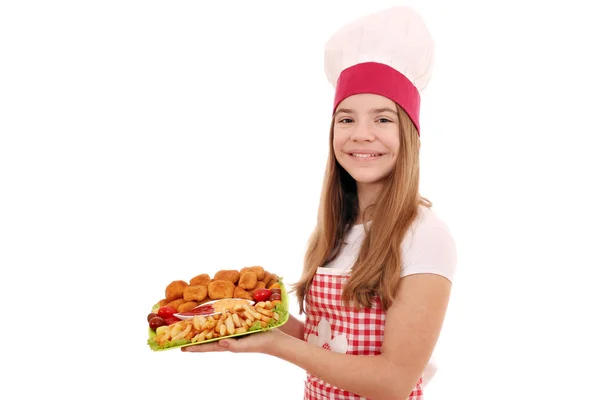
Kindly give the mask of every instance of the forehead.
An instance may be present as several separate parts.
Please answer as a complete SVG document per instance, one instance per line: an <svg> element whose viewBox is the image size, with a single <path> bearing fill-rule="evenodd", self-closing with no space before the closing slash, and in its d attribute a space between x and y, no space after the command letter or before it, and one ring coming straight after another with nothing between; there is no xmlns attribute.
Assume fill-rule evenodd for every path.
<svg viewBox="0 0 600 400"><path fill-rule="evenodd" d="M350 96L343 100L338 106L337 110L344 109L350 109L359 112L367 112L373 109L381 109L388 108L392 110L396 110L395 102L390 99L380 95L366 93L364 94L359 94Z"/></svg>

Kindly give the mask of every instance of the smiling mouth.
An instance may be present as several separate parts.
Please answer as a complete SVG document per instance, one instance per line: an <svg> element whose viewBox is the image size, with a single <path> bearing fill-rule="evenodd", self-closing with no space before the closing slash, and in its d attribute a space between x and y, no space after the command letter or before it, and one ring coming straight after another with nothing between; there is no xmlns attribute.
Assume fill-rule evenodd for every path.
<svg viewBox="0 0 600 400"><path fill-rule="evenodd" d="M371 159L375 159L383 155L383 153L374 153L370 154L358 153L349 153L350 156L357 159L361 159L366 160Z"/></svg>

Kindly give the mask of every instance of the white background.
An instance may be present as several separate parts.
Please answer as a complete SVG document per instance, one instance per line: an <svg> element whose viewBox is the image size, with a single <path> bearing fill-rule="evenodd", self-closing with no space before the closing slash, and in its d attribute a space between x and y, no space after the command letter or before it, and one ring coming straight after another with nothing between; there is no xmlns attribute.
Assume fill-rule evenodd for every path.
<svg viewBox="0 0 600 400"><path fill-rule="evenodd" d="M437 43L434 77L422 97L422 192L452 229L459 249L459 267L445 326L435 353L441 369L426 390L426 399L523 399L598 398L598 313L598 170L597 152L599 91L598 30L592 10L561 2L369 1L269 2L122 1L3 2L0 9L0 295L4 309L1 327L2 391L14 390L13 399L45 398L82 399L127 398L302 399L304 372L295 366L263 355L154 353L146 346L146 315L171 281L221 269L259 264L293 282L300 277L304 247L314 224L327 152L327 138L333 91L323 72L323 44L338 27L363 14L397 4L412 4L423 15Z"/></svg>

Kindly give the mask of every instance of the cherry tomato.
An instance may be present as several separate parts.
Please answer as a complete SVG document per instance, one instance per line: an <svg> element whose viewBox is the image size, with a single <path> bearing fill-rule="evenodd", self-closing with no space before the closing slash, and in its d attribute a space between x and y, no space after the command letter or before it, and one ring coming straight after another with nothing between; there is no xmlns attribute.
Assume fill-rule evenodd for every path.
<svg viewBox="0 0 600 400"><path fill-rule="evenodd" d="M170 316L172 317L166 317L164 320L166 324L166 325L170 325L180 321L181 320L174 316Z"/></svg>
<svg viewBox="0 0 600 400"><path fill-rule="evenodd" d="M154 313L150 313L149 315L148 313L147 320L148 322L153 318L158 316L158 314Z"/></svg>
<svg viewBox="0 0 600 400"><path fill-rule="evenodd" d="M164 319L165 318L171 317L178 311L174 308L169 306L163 306L158 309L158 316L159 316Z"/></svg>
<svg viewBox="0 0 600 400"><path fill-rule="evenodd" d="M277 300L281 300L281 295L277 293L273 293L270 297L269 300L272 301Z"/></svg>
<svg viewBox="0 0 600 400"><path fill-rule="evenodd" d="M166 324L166 322L163 318L159 317L154 317L149 321L149 325L151 329L155 331L157 328Z"/></svg>
<svg viewBox="0 0 600 400"><path fill-rule="evenodd" d="M256 301L264 301L268 300L270 295L271 295L271 291L268 289L262 288L264 289L259 289L254 292L253 296Z"/></svg>

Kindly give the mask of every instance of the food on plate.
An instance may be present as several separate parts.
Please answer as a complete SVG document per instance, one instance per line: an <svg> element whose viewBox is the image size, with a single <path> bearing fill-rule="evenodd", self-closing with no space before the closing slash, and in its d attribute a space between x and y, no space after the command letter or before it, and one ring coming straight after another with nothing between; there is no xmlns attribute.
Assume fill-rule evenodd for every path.
<svg viewBox="0 0 600 400"><path fill-rule="evenodd" d="M198 285L208 286L208 285L211 281L210 275L206 274L201 274L194 277L189 281L189 285L195 286Z"/></svg>
<svg viewBox="0 0 600 400"><path fill-rule="evenodd" d="M214 276L214 280L223 280L230 281L235 284L239 281L240 276L240 272L236 270L221 270L217 272L216 272Z"/></svg>
<svg viewBox="0 0 600 400"><path fill-rule="evenodd" d="M258 281L256 287L250 291L253 295L257 290L264 289L266 287L266 283L265 285L264 281Z"/></svg>
<svg viewBox="0 0 600 400"><path fill-rule="evenodd" d="M184 290L188 285L188 283L182 280L178 280L170 283L166 288L165 293L165 297L169 302L177 299L182 297Z"/></svg>
<svg viewBox="0 0 600 400"><path fill-rule="evenodd" d="M165 306L169 303L169 300L168 302L166 298L165 299L161 299L158 303L158 307Z"/></svg>
<svg viewBox="0 0 600 400"><path fill-rule="evenodd" d="M263 282L265 286L263 287L266 287L270 281L273 275L273 274L269 273L271 272L265 271L262 279L259 279L259 282Z"/></svg>
<svg viewBox="0 0 600 400"><path fill-rule="evenodd" d="M186 302L192 302L190 301L200 302L206 298L208 294L208 290L207 286L201 285L192 285L194 286L189 286L184 289L183 293L183 297Z"/></svg>
<svg viewBox="0 0 600 400"><path fill-rule="evenodd" d="M177 312L180 313L188 311L198 307L199 304L198 303L194 301L190 301L183 304L178 307Z"/></svg>
<svg viewBox="0 0 600 400"><path fill-rule="evenodd" d="M255 300L259 302L268 300L271 295L271 291L268 289L263 289L265 288L254 291L253 296Z"/></svg>
<svg viewBox="0 0 600 400"><path fill-rule="evenodd" d="M281 300L281 295L277 293L272 293L269 298L270 301Z"/></svg>
<svg viewBox="0 0 600 400"><path fill-rule="evenodd" d="M171 281L165 288L164 297L158 301L147 316L150 335L148 343L152 349L159 350L189 344L205 341L246 334L279 326L287 320L287 295L282 296L283 284L279 276L266 270L260 266L251 266L239 270L227 269L219 270L212 276L205 273L194 276L188 281L179 279Z"/></svg>
<svg viewBox="0 0 600 400"><path fill-rule="evenodd" d="M175 308L167 306L163 306L158 309L157 313L161 318L165 318L173 316L177 311Z"/></svg>
<svg viewBox="0 0 600 400"><path fill-rule="evenodd" d="M248 304L248 302L244 300L236 299L223 299L211 304L215 312L220 313L226 312L228 310L242 310L243 306Z"/></svg>
<svg viewBox="0 0 600 400"><path fill-rule="evenodd" d="M220 314L205 316L197 315L190 319L182 320L166 325L158 325L155 329L155 336L149 339L149 344L156 349L166 348L188 344L197 344L208 340L227 337L232 335L243 334L275 326L283 318L281 306L268 301L251 305L244 301L232 299L225 299L214 303L215 307L221 310Z"/></svg>
<svg viewBox="0 0 600 400"><path fill-rule="evenodd" d="M150 318L149 324L150 328L154 330L161 326L166 325L166 323L164 319L158 316L151 319Z"/></svg>
<svg viewBox="0 0 600 400"><path fill-rule="evenodd" d="M263 280L265 275L265 271L263 267L259 266L253 266L251 267L246 267L241 269L240 274L240 275L244 273L245 272L254 272L256 275L257 280ZM240 278L241 280L241 275Z"/></svg>
<svg viewBox="0 0 600 400"><path fill-rule="evenodd" d="M256 287L258 280L256 273L253 271L246 271L240 273L240 277L238 285L242 288L246 290L254 289Z"/></svg>
<svg viewBox="0 0 600 400"><path fill-rule="evenodd" d="M234 293L235 285L234 283L230 281L219 280L215 280L208 284L208 294L210 298L214 300L217 299L228 298L232 298Z"/></svg>
<svg viewBox="0 0 600 400"><path fill-rule="evenodd" d="M177 310L179 306L185 303L186 302L185 299L181 298L172 301L168 303L167 304L166 306L173 308Z"/></svg>
<svg viewBox="0 0 600 400"><path fill-rule="evenodd" d="M180 319L174 316L170 317L168 317L164 319L167 325L171 325L172 324L180 321Z"/></svg>
<svg viewBox="0 0 600 400"><path fill-rule="evenodd" d="M233 298L238 298L250 300L254 300L252 294L238 286L236 286L234 290Z"/></svg>

